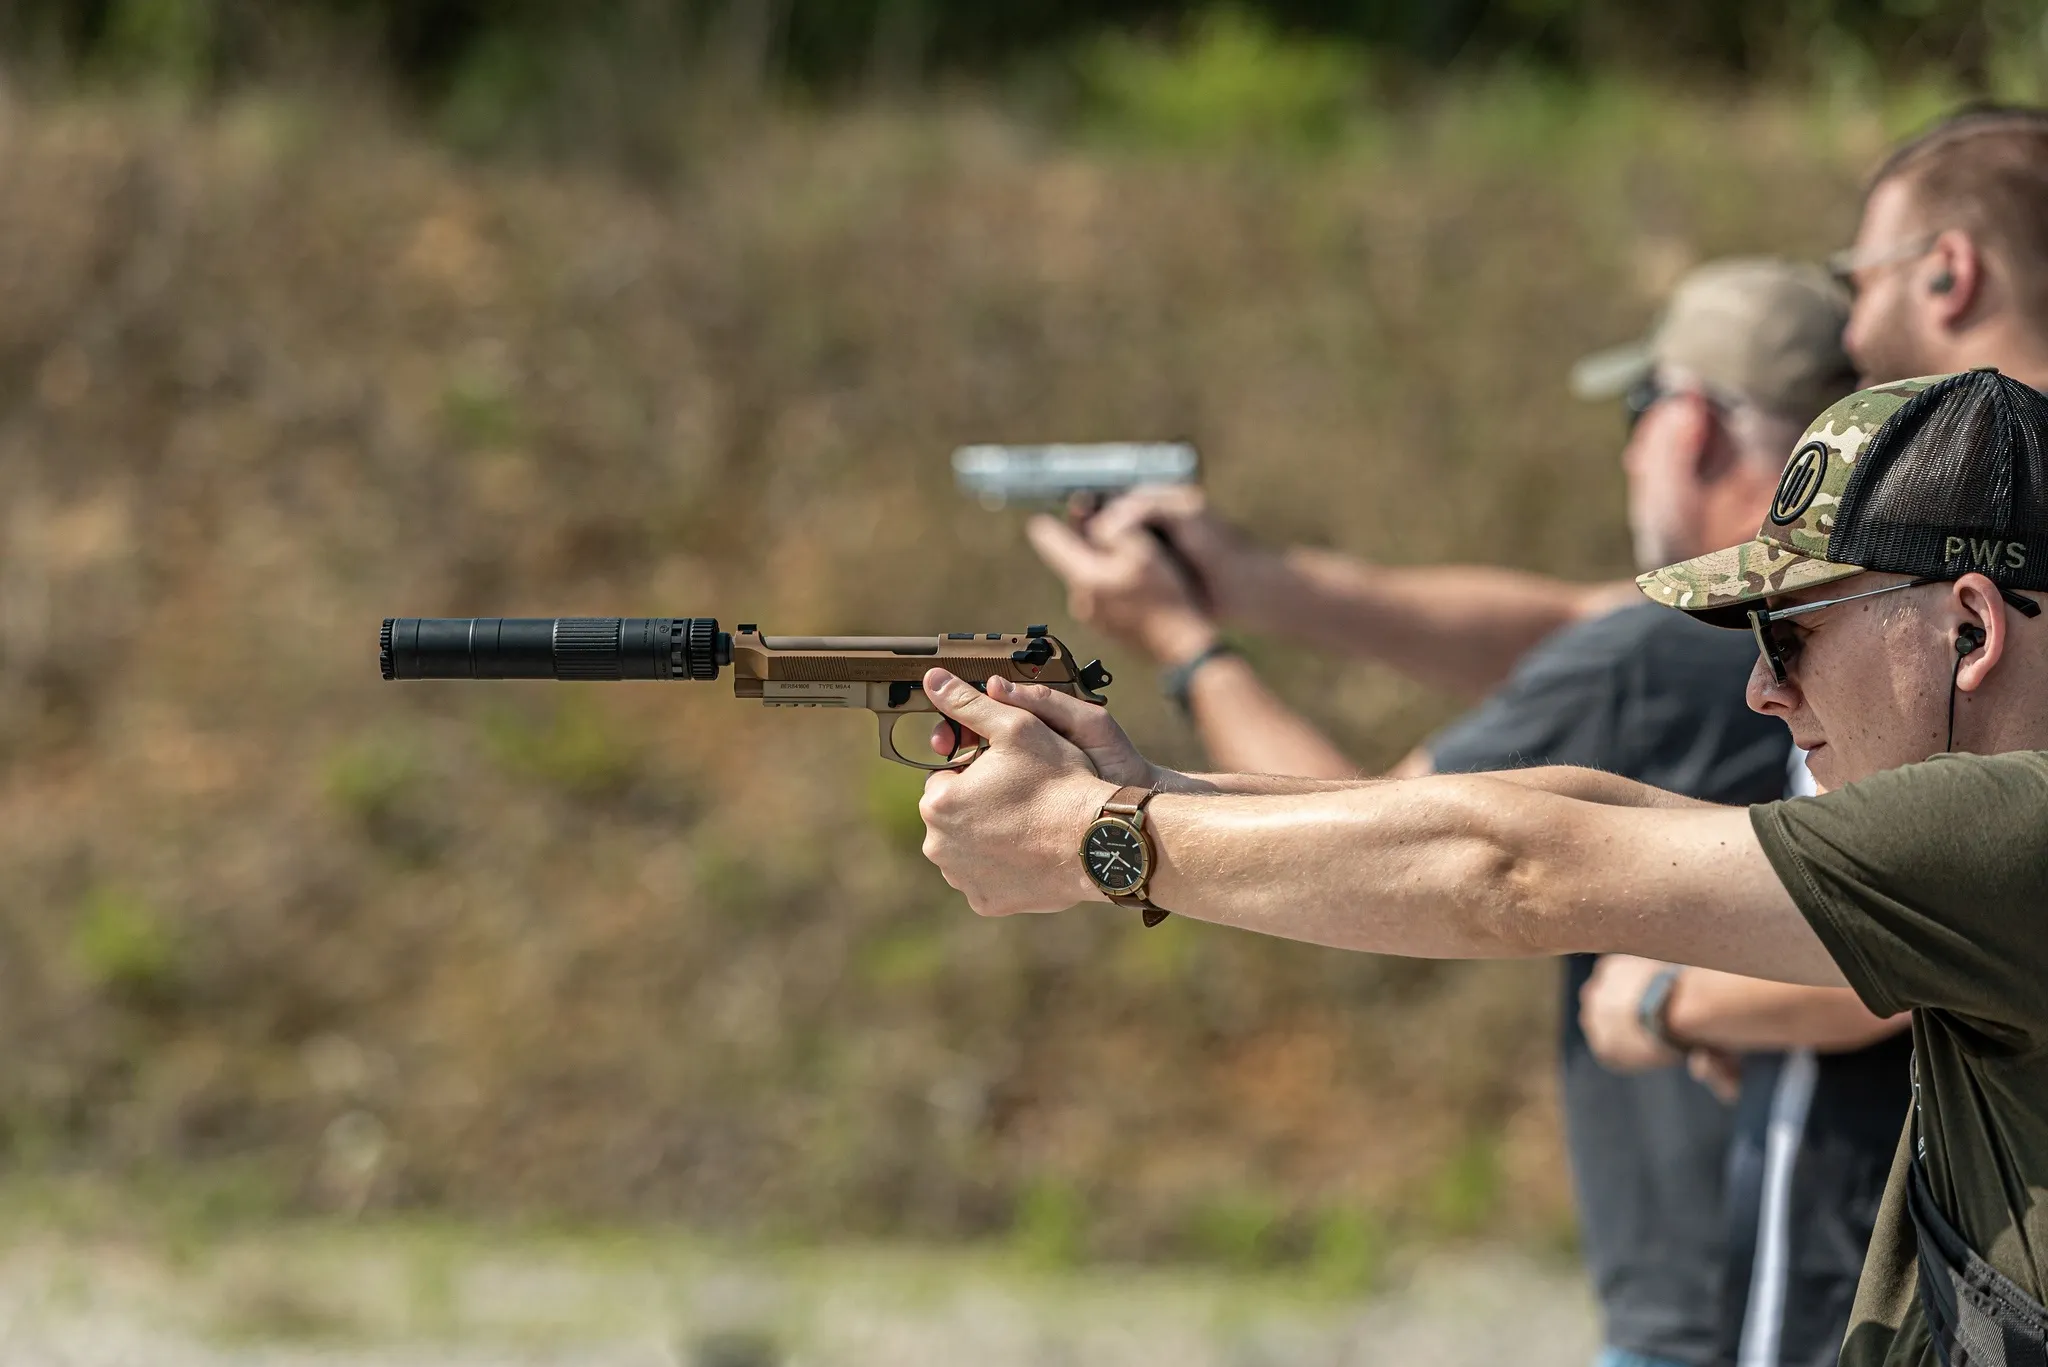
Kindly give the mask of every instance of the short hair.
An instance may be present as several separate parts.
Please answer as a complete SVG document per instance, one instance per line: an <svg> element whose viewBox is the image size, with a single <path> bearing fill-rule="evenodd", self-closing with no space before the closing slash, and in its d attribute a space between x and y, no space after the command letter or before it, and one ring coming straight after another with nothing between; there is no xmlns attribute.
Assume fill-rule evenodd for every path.
<svg viewBox="0 0 2048 1367"><path fill-rule="evenodd" d="M2009 270L2024 325L2039 338L2048 339L2048 108L1979 104L1949 115L1893 151L1872 178L1868 190L1894 180L1903 180L1930 228L1961 227L1994 253Z"/></svg>

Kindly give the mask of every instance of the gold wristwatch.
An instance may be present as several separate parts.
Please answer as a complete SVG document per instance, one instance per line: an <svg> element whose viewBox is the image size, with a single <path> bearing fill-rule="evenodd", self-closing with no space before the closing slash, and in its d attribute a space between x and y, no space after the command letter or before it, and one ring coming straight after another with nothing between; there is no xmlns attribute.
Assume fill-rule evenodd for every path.
<svg viewBox="0 0 2048 1367"><path fill-rule="evenodd" d="M1149 928L1160 923L1171 913L1148 900L1148 882L1157 864L1144 810L1156 790L1124 785L1111 795L1084 833L1080 851L1085 871L1093 883L1115 904L1142 911L1143 924Z"/></svg>

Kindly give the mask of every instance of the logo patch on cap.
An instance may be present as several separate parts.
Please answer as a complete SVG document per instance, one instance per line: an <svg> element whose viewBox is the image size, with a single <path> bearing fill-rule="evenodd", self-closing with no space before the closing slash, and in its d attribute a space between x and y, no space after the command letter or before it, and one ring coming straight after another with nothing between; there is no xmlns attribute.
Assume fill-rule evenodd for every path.
<svg viewBox="0 0 2048 1367"><path fill-rule="evenodd" d="M1771 523L1780 526L1787 526L1797 521L1812 505L1821 490L1829 457L1829 447L1821 441L1812 441L1801 447L1788 462L1773 500L1769 516Z"/></svg>

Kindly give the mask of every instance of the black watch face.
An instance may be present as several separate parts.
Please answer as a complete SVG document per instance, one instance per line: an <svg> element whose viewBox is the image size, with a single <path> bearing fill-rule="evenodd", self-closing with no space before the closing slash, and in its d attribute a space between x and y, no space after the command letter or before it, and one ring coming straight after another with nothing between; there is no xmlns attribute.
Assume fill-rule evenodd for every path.
<svg viewBox="0 0 2048 1367"><path fill-rule="evenodd" d="M1084 840L1082 851L1087 873L1103 889L1115 896L1133 891L1143 883L1147 872L1147 852L1142 839L1130 826L1117 821L1101 820L1090 828Z"/></svg>

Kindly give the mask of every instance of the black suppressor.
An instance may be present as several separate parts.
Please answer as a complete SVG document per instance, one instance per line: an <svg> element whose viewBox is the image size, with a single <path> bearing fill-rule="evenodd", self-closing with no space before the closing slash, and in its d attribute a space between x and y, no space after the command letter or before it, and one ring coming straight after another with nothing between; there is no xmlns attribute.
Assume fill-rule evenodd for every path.
<svg viewBox="0 0 2048 1367"><path fill-rule="evenodd" d="M383 679L530 679L579 680L675 679L714 680L731 659L731 637L719 631L716 619L653 619L589 618L525 619L480 618L432 619L384 619L380 635L380 665Z"/></svg>

